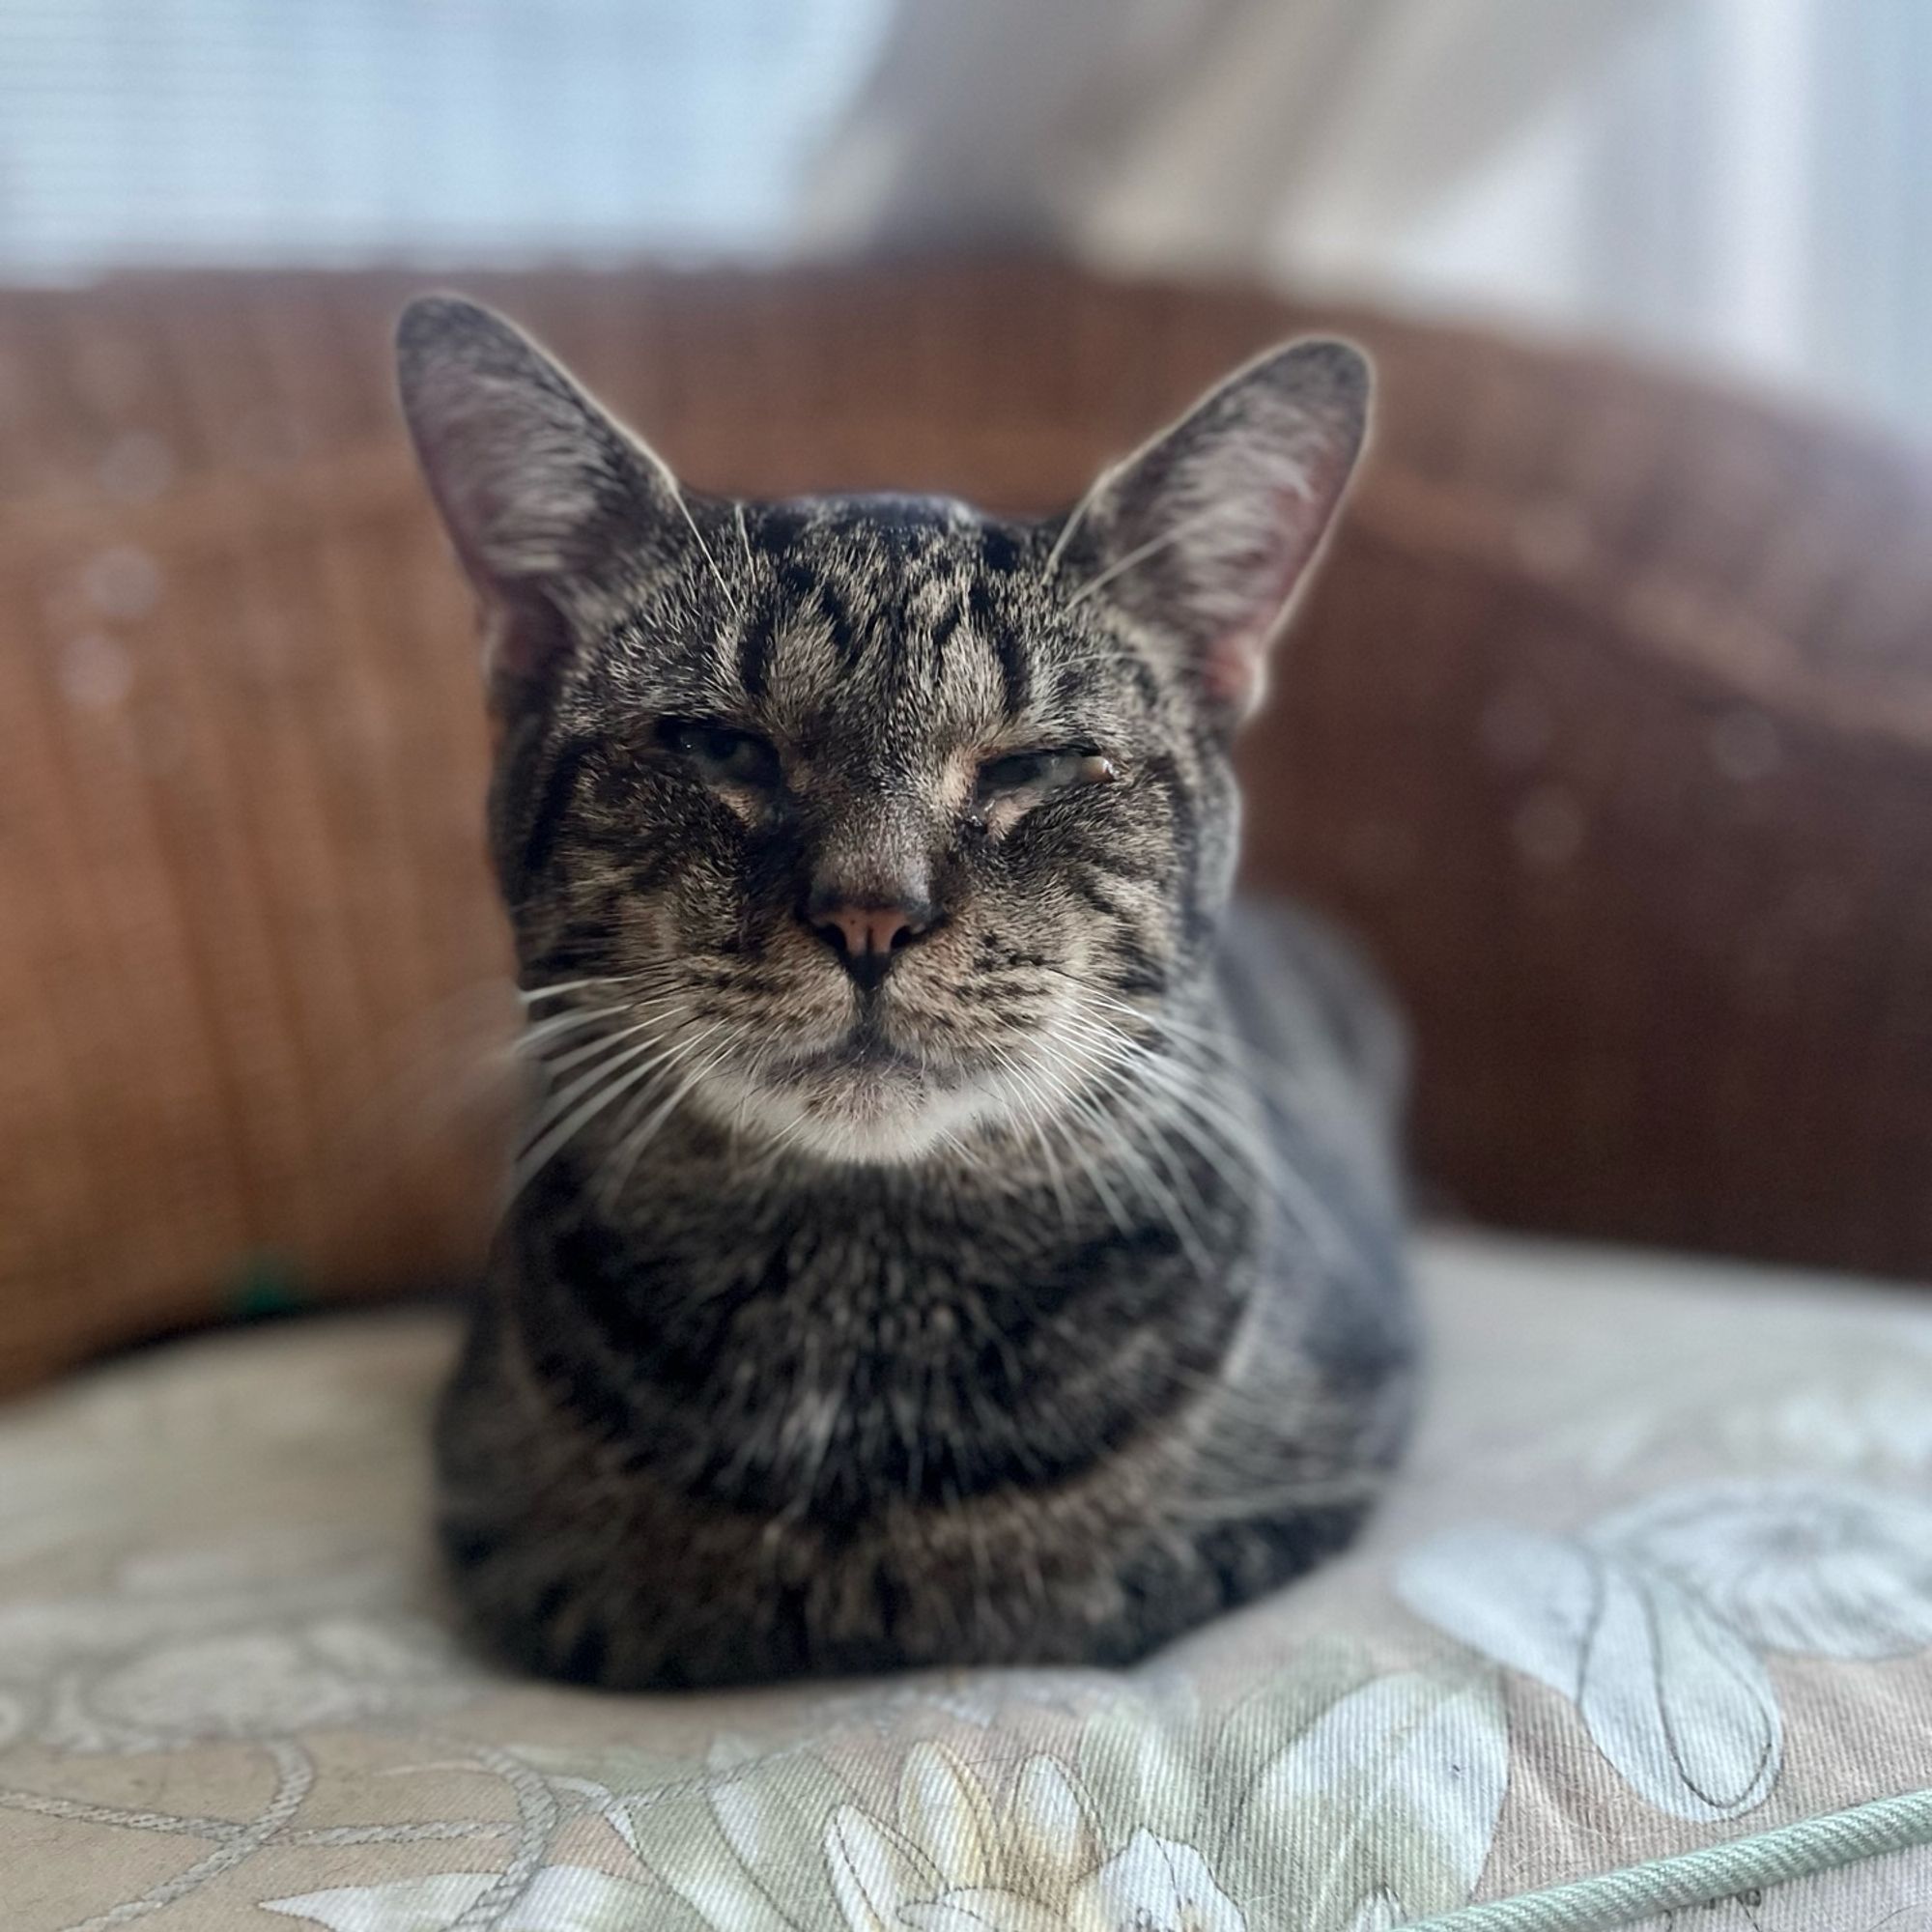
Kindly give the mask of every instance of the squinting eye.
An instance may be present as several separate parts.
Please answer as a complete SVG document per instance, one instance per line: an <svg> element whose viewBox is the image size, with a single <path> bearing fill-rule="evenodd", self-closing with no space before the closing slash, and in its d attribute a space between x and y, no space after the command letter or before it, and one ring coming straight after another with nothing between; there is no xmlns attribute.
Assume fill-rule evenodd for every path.
<svg viewBox="0 0 1932 1932"><path fill-rule="evenodd" d="M978 787L981 801L1023 792L1044 795L1077 786L1111 782L1117 774L1111 759L1071 748L1009 754L989 761L979 769Z"/></svg>
<svg viewBox="0 0 1932 1932"><path fill-rule="evenodd" d="M659 727L660 740L667 748L690 760L707 781L716 783L731 783L769 789L778 786L781 767L774 747L756 734L721 724L673 719L664 721Z"/></svg>

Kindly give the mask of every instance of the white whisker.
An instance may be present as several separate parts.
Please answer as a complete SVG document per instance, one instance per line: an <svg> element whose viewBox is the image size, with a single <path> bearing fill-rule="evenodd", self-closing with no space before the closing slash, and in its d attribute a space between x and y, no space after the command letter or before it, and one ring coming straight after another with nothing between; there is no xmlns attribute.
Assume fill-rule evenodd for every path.
<svg viewBox="0 0 1932 1932"><path fill-rule="evenodd" d="M548 1117L554 1120L589 1089L598 1089L554 1127L526 1149L511 1180L513 1198L573 1136L620 1095L647 1077L659 1063L656 1059L643 1059L642 1065L633 1065L661 1043L656 1037L601 1063L554 1099ZM617 1066L631 1066L631 1070L599 1087Z"/></svg>
<svg viewBox="0 0 1932 1932"><path fill-rule="evenodd" d="M1293 1227L1330 1262L1340 1264L1350 1253L1347 1236L1332 1212L1291 1162L1278 1157L1250 1124L1237 1119L1223 1092L1208 1084L1201 1071L1139 1042L1107 1022L1090 1013L1065 1016L1068 1025L1092 1040L1105 1041L1132 1065L1133 1071L1168 1101L1164 1123L1188 1144L1209 1169L1241 1184L1260 1185ZM1159 1022L1136 1009L1122 1009L1157 1026Z"/></svg>
<svg viewBox="0 0 1932 1932"><path fill-rule="evenodd" d="M599 1176L599 1200L608 1212L614 1205L642 1151L669 1117L695 1088L728 1053L728 1042L708 1055L640 1124L630 1126L630 1115L619 1125L618 1146L605 1162ZM724 1022L717 1021L675 1048L652 1068L661 1072L693 1054L707 1039L720 1031Z"/></svg>
<svg viewBox="0 0 1932 1932"><path fill-rule="evenodd" d="M1077 1094L1069 1095L1075 1112L1094 1129L1103 1149L1153 1203L1176 1236L1193 1267L1205 1280L1212 1274L1211 1262L1197 1226L1147 1158L1136 1136L1142 1125L1132 1114L1110 1115L1096 1099ZM1122 1226L1122 1233L1131 1233L1131 1226ZM1099 1170L1094 1174L1097 1185Z"/></svg>
<svg viewBox="0 0 1932 1932"><path fill-rule="evenodd" d="M1043 574L1050 579L1057 573L1067 545L1085 520L1092 506L1120 472L1122 466L1117 464L1103 469L1069 513L1057 535L1043 565Z"/></svg>
<svg viewBox="0 0 1932 1932"><path fill-rule="evenodd" d="M1159 1056L1150 1055L1143 1070L1174 1102L1173 1125L1208 1157L1196 1136L1196 1127L1215 1136L1247 1171L1269 1190L1276 1205L1332 1265L1346 1264L1351 1250L1348 1236L1332 1212L1291 1160L1272 1156L1252 1131L1231 1124L1225 1102L1201 1077Z"/></svg>
<svg viewBox="0 0 1932 1932"><path fill-rule="evenodd" d="M615 1010L635 1022L611 1032L604 1032L587 1043L554 1055L543 1053L543 1065L546 1072L552 1075L559 1074L609 1048L649 1028L661 1026L666 1015L675 1013L685 1003L680 995L671 995L641 1007L625 1007Z"/></svg>
<svg viewBox="0 0 1932 1932"><path fill-rule="evenodd" d="M1061 1126L1052 1099L1036 1076L1023 1069L1013 1058L996 1045L989 1049L1017 1089L1024 1103L1022 1116L1032 1135L1037 1140L1050 1183L1060 1208L1064 1224L1070 1232L1075 1226L1076 1215L1060 1162L1056 1155L1050 1130Z"/></svg>
<svg viewBox="0 0 1932 1932"><path fill-rule="evenodd" d="M578 1031L602 1019L626 1013L632 1009L622 1005L612 1004L599 1007L568 1009L562 1012L528 1024L510 1045L509 1052L528 1054L545 1052L546 1042L561 1035Z"/></svg>
<svg viewBox="0 0 1932 1932"><path fill-rule="evenodd" d="M585 988L609 989L622 982L611 976L593 976L560 982L554 982L530 989L518 989L517 997L527 1006Z"/></svg>
<svg viewBox="0 0 1932 1932"><path fill-rule="evenodd" d="M1066 1130L1066 1147L1105 1210L1111 1223L1124 1238L1132 1236L1135 1224L1108 1178L1105 1160L1097 1159L1080 1135L1071 1130L1074 1122L1084 1123L1103 1150L1113 1150L1120 1137L1103 1113L1079 1091L1078 1086L1068 1083L1063 1102L1055 1109L1055 1117ZM1066 1057L1063 1042L1063 1059Z"/></svg>
<svg viewBox="0 0 1932 1932"><path fill-rule="evenodd" d="M667 471L674 499L706 563L725 599L742 621L745 613L745 606L742 598L733 595L688 504L678 481Z"/></svg>
<svg viewBox="0 0 1932 1932"><path fill-rule="evenodd" d="M1178 522L1163 533L1132 549L1082 584L1066 599L1065 608L1070 611L1123 573L1176 543L1205 523L1224 514L1223 506L1217 503Z"/></svg>

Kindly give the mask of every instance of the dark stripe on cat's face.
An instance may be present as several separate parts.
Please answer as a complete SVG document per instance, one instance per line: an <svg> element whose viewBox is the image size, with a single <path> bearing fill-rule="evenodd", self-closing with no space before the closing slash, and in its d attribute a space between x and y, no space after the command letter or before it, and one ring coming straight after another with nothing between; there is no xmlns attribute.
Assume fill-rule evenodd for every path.
<svg viewBox="0 0 1932 1932"><path fill-rule="evenodd" d="M1071 606L1041 529L993 523L950 505L895 504L890 522L863 500L750 509L712 522L705 553L675 556L621 597L622 621L587 642L540 724L545 781L516 875L528 882L516 905L526 962L554 961L562 934L576 974L638 978L677 1037L708 1029L696 1093L745 1121L864 1159L900 1159L961 1128L1088 1077L1097 1032L1120 1021L1093 997L1145 997L1192 972L1208 951L1226 882L1217 855L1232 841L1232 787L1224 744L1203 724L1180 670L1094 605ZM852 985L835 952L801 909L847 883L860 895L917 892L923 927L866 1006L867 1027L909 1066L901 1099L879 1104L877 1074L857 1065L848 1078L826 1060L856 1022ZM666 749L664 720L737 734L753 782ZM980 774L1013 753L1047 753L1048 788L988 789ZM989 945L1013 963L989 980L974 965ZM1105 759L1102 784L1079 780L1087 757ZM504 838L523 815L504 809L497 821ZM1204 815L1227 821L1204 841Z"/></svg>
<svg viewBox="0 0 1932 1932"><path fill-rule="evenodd" d="M747 697L754 701L763 697L766 690L766 672L776 642L778 613L768 604L752 611L742 625L738 650L737 671L740 685Z"/></svg>
<svg viewBox="0 0 1932 1932"><path fill-rule="evenodd" d="M520 876L526 889L544 873L564 832L580 774L594 749L593 740L582 738L568 741L554 753L521 855Z"/></svg>
<svg viewBox="0 0 1932 1932"><path fill-rule="evenodd" d="M989 642L998 665L1004 696L1004 709L1009 718L1017 719L1023 716L1031 695L1032 678L1030 657L1019 630L1004 620L983 582L976 582L968 590L968 615L979 634Z"/></svg>
<svg viewBox="0 0 1932 1932"><path fill-rule="evenodd" d="M931 632L931 649L935 674L943 670L949 645L964 620L966 613L964 599L955 593L950 596L938 617L934 621Z"/></svg>

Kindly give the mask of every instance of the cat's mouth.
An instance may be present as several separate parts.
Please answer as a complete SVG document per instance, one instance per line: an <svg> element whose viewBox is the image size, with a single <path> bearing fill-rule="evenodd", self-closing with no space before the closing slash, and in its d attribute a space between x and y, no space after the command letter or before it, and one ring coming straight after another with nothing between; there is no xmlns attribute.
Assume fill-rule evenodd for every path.
<svg viewBox="0 0 1932 1932"><path fill-rule="evenodd" d="M727 1077L711 1085L707 1099L726 1101L738 1122L756 1122L792 1146L835 1159L871 1164L895 1164L918 1158L984 1113L988 1098L981 1076L969 1067L895 1041L870 1014L832 1040L765 1059L754 1075Z"/></svg>
<svg viewBox="0 0 1932 1932"><path fill-rule="evenodd" d="M773 1014L767 1026L750 1028L739 1048L707 1065L691 1091L696 1107L737 1138L765 1141L838 1163L903 1166L942 1152L956 1159L963 1146L987 1126L1025 1124L1059 1104L1090 1071L1094 1059L1083 1034L1058 1026L1052 1010L972 1025L976 1012L939 1014L890 1001L867 1000L835 1013L801 1016L789 1026Z"/></svg>
<svg viewBox="0 0 1932 1932"><path fill-rule="evenodd" d="M873 1075L903 1078L932 1077L935 1070L926 1060L891 1040L867 1013L843 1037L781 1064L783 1071L795 1077L815 1078Z"/></svg>

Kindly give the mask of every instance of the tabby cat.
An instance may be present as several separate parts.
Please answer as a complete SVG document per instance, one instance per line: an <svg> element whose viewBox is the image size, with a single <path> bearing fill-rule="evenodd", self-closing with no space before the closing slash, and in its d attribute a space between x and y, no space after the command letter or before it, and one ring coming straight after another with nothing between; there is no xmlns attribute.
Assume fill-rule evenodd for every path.
<svg viewBox="0 0 1932 1932"><path fill-rule="evenodd" d="M1393 1141L1399 1052L1385 1010L1349 952L1305 916L1230 910L1238 802L1229 745L1259 695L1267 644L1332 516L1363 437L1369 372L1350 346L1306 340L1263 355L1097 482L1070 515L1013 522L947 499L852 496L758 504L695 493L526 337L481 306L438 297L410 306L399 330L402 400L431 490L480 601L497 749L489 820L541 1079L512 1198L439 1425L441 1539L464 1604L494 1645L540 1672L613 1686L664 1688L907 1664L1123 1660L1308 1568L1353 1534L1405 1435L1411 1345Z"/></svg>

